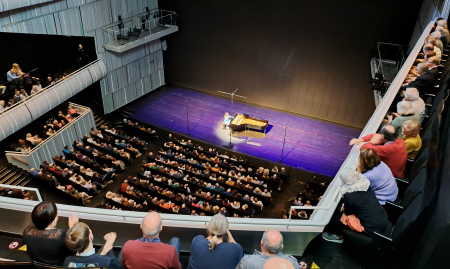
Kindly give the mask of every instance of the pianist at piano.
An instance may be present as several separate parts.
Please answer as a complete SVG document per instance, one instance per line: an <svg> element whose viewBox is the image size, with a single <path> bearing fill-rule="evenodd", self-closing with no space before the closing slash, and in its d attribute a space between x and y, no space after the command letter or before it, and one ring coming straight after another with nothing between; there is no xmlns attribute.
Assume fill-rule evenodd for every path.
<svg viewBox="0 0 450 269"><path fill-rule="evenodd" d="M247 115L243 114L237 114L231 122L230 124L230 128L234 131L253 130L260 131L266 133L266 130L268 126L268 121Z"/></svg>

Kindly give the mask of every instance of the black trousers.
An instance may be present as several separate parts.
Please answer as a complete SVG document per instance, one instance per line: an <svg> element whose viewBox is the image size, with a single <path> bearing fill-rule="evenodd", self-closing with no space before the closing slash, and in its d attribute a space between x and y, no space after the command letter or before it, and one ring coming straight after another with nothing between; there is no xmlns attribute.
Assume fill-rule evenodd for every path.
<svg viewBox="0 0 450 269"><path fill-rule="evenodd" d="M342 198L341 200L336 208L336 209L332 216L328 225L324 228L324 232L328 232L337 235L343 235L343 229L349 228L347 226L343 224L340 220L342 216L343 212L340 212L343 202Z"/></svg>

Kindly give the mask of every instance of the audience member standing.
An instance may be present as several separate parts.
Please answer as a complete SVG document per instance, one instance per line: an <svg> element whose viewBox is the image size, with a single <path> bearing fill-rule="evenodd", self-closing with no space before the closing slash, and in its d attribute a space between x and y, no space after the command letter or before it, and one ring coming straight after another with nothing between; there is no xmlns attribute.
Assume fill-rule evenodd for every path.
<svg viewBox="0 0 450 269"><path fill-rule="evenodd" d="M350 141L350 145L359 144L363 142L369 142L361 146L361 149L365 148L369 148L374 149L380 158L391 170L394 176L398 178L403 178L406 166L407 156L406 148L405 143L402 139L398 138L395 129L392 125L388 125L382 128L381 133L367 135L360 139L353 139Z"/></svg>
<svg viewBox="0 0 450 269"><path fill-rule="evenodd" d="M359 162L357 165L357 171L365 176L370 181L370 185L376 196L381 205L384 205L388 201L395 201L397 197L398 193L398 189L396 181L389 167L385 163L381 161L377 153L372 149L365 148L361 150L359 157Z"/></svg>
<svg viewBox="0 0 450 269"><path fill-rule="evenodd" d="M248 255L244 256L239 264L235 269L258 269L263 268L265 263L272 257L279 257L284 259L288 261L292 264L294 268L299 269L299 265L297 260L294 256L286 255L282 254L281 251L284 247L283 242L283 237L280 232L274 229L270 229L264 233L260 244L261 246L261 252L256 250L252 255Z"/></svg>
<svg viewBox="0 0 450 269"><path fill-rule="evenodd" d="M53 265L62 265L66 256L74 254L66 246L65 240L67 231L65 230L55 228L58 221L57 208L54 202L42 202L35 206L31 214L31 218L33 222L34 226L30 226L25 229L23 233L23 241L27 246L27 251L33 261L36 261ZM69 219L68 225L70 229L78 220L77 216L74 213Z"/></svg>
<svg viewBox="0 0 450 269"><path fill-rule="evenodd" d="M189 263L187 269L208 269L212 268L217 269L235 269L239 263L243 255L243 248L237 243L235 241L228 229L228 221L226 217L221 214L216 214L211 219L207 227L207 237L200 235L194 238L191 245ZM223 236L227 236L228 242L225 241Z"/></svg>
<svg viewBox="0 0 450 269"><path fill-rule="evenodd" d="M129 269L138 269L142 268L155 269L181 269L181 265L179 259L181 244L179 238L175 237L170 240L169 244L165 244L161 242L159 235L162 230L162 220L160 215L155 212L151 212L145 217L141 225L141 229L143 233L143 237L137 240L130 240L126 242L123 248L122 261L123 267Z"/></svg>
<svg viewBox="0 0 450 269"><path fill-rule="evenodd" d="M82 67L86 64L88 56L84 49L82 44L79 44L79 47L77 51L77 61L80 67Z"/></svg>
<svg viewBox="0 0 450 269"><path fill-rule="evenodd" d="M104 238L106 242L99 253L96 253L92 243L94 238L91 230L87 224L78 221L67 233L66 240L67 247L78 254L75 256L70 256L65 259L64 264L65 267L77 268L96 267L118 269L119 267L116 261L116 258L113 252L113 245L117 236L114 232L106 234Z"/></svg>

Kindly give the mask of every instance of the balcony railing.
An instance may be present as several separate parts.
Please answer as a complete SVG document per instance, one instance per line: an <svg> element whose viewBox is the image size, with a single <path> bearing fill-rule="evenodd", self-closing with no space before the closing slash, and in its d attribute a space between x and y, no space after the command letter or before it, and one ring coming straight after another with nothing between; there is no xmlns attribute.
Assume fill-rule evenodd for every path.
<svg viewBox="0 0 450 269"><path fill-rule="evenodd" d="M72 121L69 122L54 134L37 145L28 152L5 151L5 154L9 162L25 170L30 171L31 168L39 169L39 166L45 161L51 162L52 157L61 153L65 145L68 145L71 149L73 140L81 140L84 135L88 134L93 126L95 129L95 121L91 109L74 103L69 103L69 105L78 110L79 116Z"/></svg>
<svg viewBox="0 0 450 269"><path fill-rule="evenodd" d="M135 23L128 27L124 28L124 24L129 24L130 20L120 22L103 28L105 43L104 47L107 49L119 52L156 39L162 36L169 34L178 30L175 20L176 16L175 12L163 10L156 10L140 16L134 16L131 20L138 19L141 23Z"/></svg>
<svg viewBox="0 0 450 269"><path fill-rule="evenodd" d="M415 46L392 82L389 88L370 119L361 133L360 138L376 132L385 116L398 92L402 85L418 54L421 50L425 40L434 25L434 21L432 21L427 26ZM328 223L341 197L340 194L342 183L338 176L340 171L345 167L356 169L361 145L354 145L346 159L335 177L331 183L317 206L291 206L289 220L291 223L292 210L314 210L314 211L309 220L310 223L319 222L325 225Z"/></svg>
<svg viewBox="0 0 450 269"><path fill-rule="evenodd" d="M18 102L11 107L1 112L0 113L0 141L22 128L60 104L105 76L107 72L105 65L101 60L97 60L70 74L65 78L52 85L45 88L41 91Z"/></svg>

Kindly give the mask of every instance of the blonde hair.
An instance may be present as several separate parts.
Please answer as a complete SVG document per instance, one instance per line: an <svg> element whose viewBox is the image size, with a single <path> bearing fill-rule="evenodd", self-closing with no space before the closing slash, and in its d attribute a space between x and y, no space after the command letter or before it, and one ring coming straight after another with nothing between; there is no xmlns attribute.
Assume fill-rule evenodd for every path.
<svg viewBox="0 0 450 269"><path fill-rule="evenodd" d="M269 176L270 171L268 170L270 169L264 169L263 177L264 176Z"/></svg>
<svg viewBox="0 0 450 269"><path fill-rule="evenodd" d="M411 132L411 135L414 136L418 135L420 132L420 123L417 121L411 120L407 120L409 121L405 121L402 126L409 132Z"/></svg>
<svg viewBox="0 0 450 269"><path fill-rule="evenodd" d="M12 70L13 68L15 72L20 74L21 72L22 74L22 69L20 67L17 63L14 63L12 66Z"/></svg>
<svg viewBox="0 0 450 269"><path fill-rule="evenodd" d="M210 249L212 253L213 251L217 245L218 237L223 235L227 232L228 228L228 222L227 218L223 215L219 213L219 214L214 215L209 222L207 226L207 231L209 235L213 235L213 237L210 242L209 249Z"/></svg>

